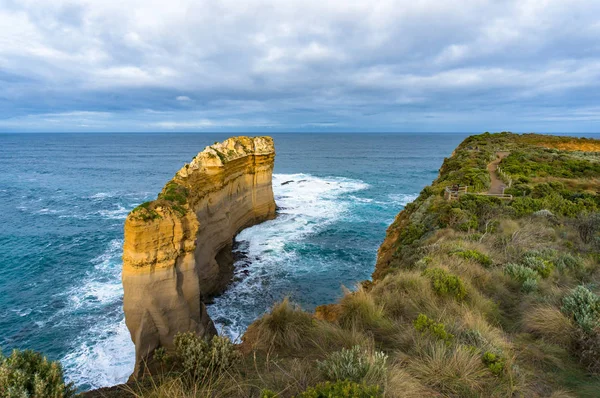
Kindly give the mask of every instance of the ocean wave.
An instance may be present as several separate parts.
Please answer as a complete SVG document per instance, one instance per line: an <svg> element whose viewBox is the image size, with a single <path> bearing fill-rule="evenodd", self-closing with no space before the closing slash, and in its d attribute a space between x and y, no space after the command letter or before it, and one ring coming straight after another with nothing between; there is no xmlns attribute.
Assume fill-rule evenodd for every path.
<svg viewBox="0 0 600 398"><path fill-rule="evenodd" d="M273 300L270 296L270 284L277 279L284 279L288 273L304 272L298 267L288 269L293 259L299 255L298 248L305 237L316 234L342 217L350 208L354 200L352 196L347 194L366 189L370 186L359 180L336 177L316 177L306 174L275 174L273 178L273 188L276 202L279 207L277 218L243 230L235 239L246 258L236 263L236 274L233 283L224 294L214 299L214 304L208 306L208 311L218 328L236 341L251 321L265 311Z"/></svg>
<svg viewBox="0 0 600 398"><path fill-rule="evenodd" d="M74 382L78 387L97 388L111 386L125 382L133 370L135 350L123 317L119 320L113 320L101 322L84 333L76 340L75 349L61 359L68 380Z"/></svg>
<svg viewBox="0 0 600 398"><path fill-rule="evenodd" d="M388 196L391 201L396 204L398 204L402 206L406 206L407 204L412 202L418 198L419 194L414 193L412 194L405 194L401 193L399 194L389 194Z"/></svg>
<svg viewBox="0 0 600 398"><path fill-rule="evenodd" d="M99 192L88 197L86 198L100 200L108 198L111 198L115 196L115 193L109 192Z"/></svg>
<svg viewBox="0 0 600 398"><path fill-rule="evenodd" d="M129 213L131 209L126 208L120 204L116 204L117 209L111 210L99 210L97 213L105 218L110 219L125 219Z"/></svg>
<svg viewBox="0 0 600 398"><path fill-rule="evenodd" d="M85 278L79 286L67 292L69 305L60 316L68 316L68 313L81 312L87 313L90 327L83 330L75 341L71 349L61 360L65 368L66 378L79 386L94 388L109 386L124 382L133 370L135 350L124 322L124 315L121 307L123 292L121 281L121 272L122 239L111 240L103 253L90 261L93 265L93 269L87 272Z"/></svg>

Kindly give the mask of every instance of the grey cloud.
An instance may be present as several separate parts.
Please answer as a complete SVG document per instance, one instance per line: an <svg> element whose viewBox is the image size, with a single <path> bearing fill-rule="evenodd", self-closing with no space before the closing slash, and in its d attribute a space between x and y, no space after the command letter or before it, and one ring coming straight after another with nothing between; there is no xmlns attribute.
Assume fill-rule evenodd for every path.
<svg viewBox="0 0 600 398"><path fill-rule="evenodd" d="M208 129L223 130L276 128L293 131L307 128L399 131L475 131L499 129L563 131L595 128L586 122L594 120L600 98L600 3L593 0L521 0L494 1L468 0L457 3L433 1L343 1L291 0L284 2L261 0L183 1L175 3L157 0L79 0L24 0L2 3L0 11L0 130L94 129L103 130ZM88 112L84 124L80 112ZM48 122L48 113L57 115Z"/></svg>

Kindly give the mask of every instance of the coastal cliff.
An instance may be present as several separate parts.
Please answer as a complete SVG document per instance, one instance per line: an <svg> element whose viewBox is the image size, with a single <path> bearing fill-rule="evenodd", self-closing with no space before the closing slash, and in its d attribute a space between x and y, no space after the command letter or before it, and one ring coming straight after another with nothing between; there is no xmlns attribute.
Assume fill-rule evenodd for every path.
<svg viewBox="0 0 600 398"><path fill-rule="evenodd" d="M174 336L179 332L192 331L201 336L210 336L217 333L202 301L223 291L231 279L233 270L232 244L234 236L242 229L275 217L276 208L272 188L272 175L275 153L273 141L270 137L234 137L207 147L176 173L175 177L166 184L156 200L140 205L129 214L125 222L125 236L123 250L123 266L124 308L127 325L136 348L136 366L133 376L139 376L143 370L141 365L151 357L153 351L160 346L171 350Z"/></svg>

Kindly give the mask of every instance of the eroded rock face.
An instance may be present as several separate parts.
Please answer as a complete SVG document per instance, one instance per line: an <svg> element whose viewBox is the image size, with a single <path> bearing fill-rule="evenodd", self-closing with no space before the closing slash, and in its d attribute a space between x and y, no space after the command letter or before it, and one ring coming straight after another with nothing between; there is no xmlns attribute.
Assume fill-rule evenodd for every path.
<svg viewBox="0 0 600 398"><path fill-rule="evenodd" d="M172 348L173 338L177 332L193 331L203 336L215 335L216 331L202 300L221 292L231 279L233 268L231 249L233 238L242 229L275 217L275 207L272 188L272 175L275 153L271 137L235 137L208 147L182 168L164 188L155 201L146 203L133 210L126 219L122 277L124 289L124 306L126 322L136 348L136 367L133 377L139 376L152 353L158 347Z"/></svg>

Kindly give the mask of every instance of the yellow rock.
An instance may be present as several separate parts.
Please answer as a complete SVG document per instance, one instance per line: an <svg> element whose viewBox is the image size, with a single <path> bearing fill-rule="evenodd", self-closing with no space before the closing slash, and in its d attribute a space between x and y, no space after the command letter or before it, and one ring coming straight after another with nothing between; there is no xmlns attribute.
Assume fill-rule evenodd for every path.
<svg viewBox="0 0 600 398"><path fill-rule="evenodd" d="M222 291L231 279L233 268L231 249L234 236L242 229L275 217L275 206L272 188L272 175L275 153L272 137L235 137L208 147L176 173L175 177L164 187L157 200L141 205L130 213L125 222L125 237L123 251L123 266L124 306L126 322L136 348L136 368L133 376L139 376L143 370L141 364L150 359L153 351L158 347L172 348L173 338L177 332L193 331L203 336L214 335L216 331L202 300Z"/></svg>

